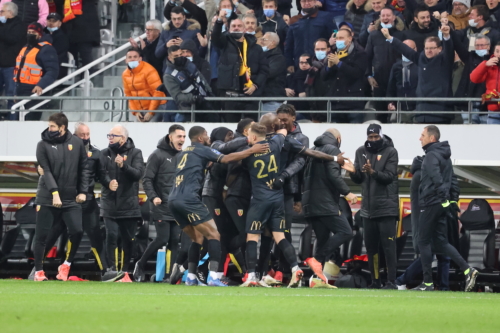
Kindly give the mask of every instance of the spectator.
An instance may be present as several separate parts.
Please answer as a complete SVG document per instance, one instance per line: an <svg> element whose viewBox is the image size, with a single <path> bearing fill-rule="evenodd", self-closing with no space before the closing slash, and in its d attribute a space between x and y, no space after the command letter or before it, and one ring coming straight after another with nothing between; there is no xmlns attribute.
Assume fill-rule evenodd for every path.
<svg viewBox="0 0 500 333"><path fill-rule="evenodd" d="M443 26L441 30L443 34L443 42L437 37L428 37L425 43L425 48L423 52L417 52L406 45L396 38L392 37L387 29L382 30L384 37L388 39L395 49L400 52L406 57L417 64L419 68L418 76L419 80L417 88L417 97L432 97L436 98L451 97L452 95L451 79L453 68L454 53L453 48L453 42L450 36L450 26ZM428 114L422 113L415 115L414 120L417 123L450 124L454 116L445 113L437 114L439 113ZM417 101L416 111L452 111L450 104L445 102L431 102Z"/></svg>
<svg viewBox="0 0 500 333"><path fill-rule="evenodd" d="M308 97L325 97L327 93L331 90L330 82L324 82L321 80L320 73L322 69L326 66L328 61L327 56L330 54L331 50L330 46L327 40L320 38L314 44L314 48L315 54L312 60L312 65L306 78L306 93ZM314 111L326 110L327 102L323 101L310 101L310 109ZM326 121L326 114L320 113L313 113L312 116L315 116L320 122Z"/></svg>
<svg viewBox="0 0 500 333"><path fill-rule="evenodd" d="M498 29L500 26L499 27L500 17L500 6L498 6L499 2L499 0L489 0L485 2L489 10L490 18L492 25Z"/></svg>
<svg viewBox="0 0 500 333"><path fill-rule="evenodd" d="M195 64L182 55L182 50L176 46L169 49L169 60L165 71L164 78L165 86L170 96L172 96L179 110L191 110L193 104L197 110L209 109L205 101L205 97L211 95L211 90L208 83L198 70ZM198 117L204 116L201 121L211 121L218 122L218 115L208 114L200 115Z"/></svg>
<svg viewBox="0 0 500 333"><path fill-rule="evenodd" d="M46 19L49 13L49 8L47 0L0 0L0 9L4 3L11 2L11 1L18 6L18 16L26 26L34 22L39 22L44 28L46 25Z"/></svg>
<svg viewBox="0 0 500 333"><path fill-rule="evenodd" d="M349 0L346 6L346 11L344 17L344 21L350 23L353 27L353 31L356 36L360 35L362 25L363 25L364 18L368 12L372 11L372 6L371 1L367 0Z"/></svg>
<svg viewBox="0 0 500 333"><path fill-rule="evenodd" d="M352 31L346 29L342 29L337 32L336 39L337 52L328 54L328 65L322 69L321 74L322 81L330 81L330 89L325 96L338 97L364 97L364 91L365 73L367 69L367 56L363 49L356 46L353 41ZM332 115L332 122L361 123L365 114L357 113L336 113ZM356 101L352 102L332 102L332 110L337 110L341 111L350 110L364 110L365 101Z"/></svg>
<svg viewBox="0 0 500 333"><path fill-rule="evenodd" d="M402 59L398 59L391 69L387 91L387 97L399 97L412 98L416 97L416 91L418 84L418 68L417 64L407 58L403 54ZM401 111L414 111L416 107L416 102L410 101L403 101L400 103ZM400 113L400 117L401 123L412 123L413 115L409 114ZM417 50L415 43L411 40L406 40L402 42L415 51ZM396 102L388 103L388 111L396 111ZM391 122L397 122L396 116L394 113L391 117Z"/></svg>
<svg viewBox="0 0 500 333"><path fill-rule="evenodd" d="M478 6L473 6L470 11L469 18L469 27L457 32L458 39L464 46L468 47L468 50L473 52L475 49L474 45L470 43L471 38L476 38L480 36L488 36L491 42L490 54L493 54L495 45L500 41L500 33L492 24L487 7L482 5Z"/></svg>
<svg viewBox="0 0 500 333"><path fill-rule="evenodd" d="M306 97L306 88L305 81L311 67L312 61L310 54L302 54L299 59L299 69L293 73L287 76L287 81L285 90L287 97ZM309 103L304 101L289 101L286 103L294 106L296 110L310 110ZM297 116L297 120L306 119L310 119L310 114L302 114L298 113Z"/></svg>
<svg viewBox="0 0 500 333"><path fill-rule="evenodd" d="M194 41L190 40L186 40L181 43L180 48L182 51L182 56L185 57L195 64L197 69L203 76L206 82L210 82L211 78L211 71L210 64L205 59L200 57Z"/></svg>
<svg viewBox="0 0 500 333"><path fill-rule="evenodd" d="M59 68L57 53L53 46L47 41L51 40L50 36L43 34L43 28L38 22L34 22L28 26L27 35L27 44L19 53L16 60L16 66L14 72L14 80L16 84L15 96L30 96L34 93L41 95L46 87L54 83L58 76ZM41 112L30 112L26 115L25 120L40 120L41 116ZM25 104L25 110L39 103L34 101ZM18 120L18 113L14 114L11 113L11 120Z"/></svg>
<svg viewBox="0 0 500 333"><path fill-rule="evenodd" d="M442 18L444 13L444 16L448 18L448 20L454 24L456 30L461 30L466 28L469 26L468 23L470 11L470 0L453 0L453 9L451 15L446 15L444 11L441 16Z"/></svg>
<svg viewBox="0 0 500 333"><path fill-rule="evenodd" d="M277 11L278 5L278 0L263 0L263 15L259 19L259 26L261 27L264 34L268 32L273 32L278 34L280 40L280 44L279 46L282 52L284 52L284 45L289 27L288 26L283 19L282 15Z"/></svg>
<svg viewBox="0 0 500 333"><path fill-rule="evenodd" d="M175 45L180 46L182 41L190 39L194 41L200 51L200 54L204 54L201 49L200 43L198 38L198 34L200 31L200 23L193 19L186 19L186 14L181 7L176 7L171 10L171 22L169 22L166 28L161 34L155 53L156 57L164 61L167 55L168 47ZM166 69L166 61L164 64L164 69Z"/></svg>
<svg viewBox="0 0 500 333"><path fill-rule="evenodd" d="M245 34L252 35L258 40L263 37L262 28L258 26L257 19L254 14L245 14L242 19L244 24L245 30Z"/></svg>
<svg viewBox="0 0 500 333"><path fill-rule="evenodd" d="M61 67L62 62L67 64L68 60L69 40L67 34L61 29L62 21L61 16L57 13L50 13L47 18L47 26L44 30L44 32L52 37L52 45L55 49L57 53L58 57L59 67L59 72L58 79L64 78L67 74L67 67Z"/></svg>
<svg viewBox="0 0 500 333"><path fill-rule="evenodd" d="M208 24L207 15L204 9L201 8L197 5L196 0L180 0L181 6L186 14L186 19L193 19L200 23L200 33L204 36L206 35ZM164 10L164 15L167 20L171 21L171 15L172 9L179 5L171 0L166 3Z"/></svg>
<svg viewBox="0 0 500 333"><path fill-rule="evenodd" d="M413 40L415 42L418 52L422 51L424 47L424 42L427 37L438 36L438 33L440 24L435 18L431 17L431 12L425 7L418 7L414 12L414 22L410 24L410 29L407 31L405 31L405 38Z"/></svg>
<svg viewBox="0 0 500 333"><path fill-rule="evenodd" d="M353 39L353 44L354 42L356 48L360 48L364 50L364 47L360 45L356 38L355 33L354 33L352 24L347 22L342 22L338 25L339 29L339 30L344 29L348 30L351 32ZM336 47L336 33L338 33L334 31L331 36L329 40L329 44L331 45L331 50L332 52L336 52L337 48Z"/></svg>
<svg viewBox="0 0 500 333"><path fill-rule="evenodd" d="M486 100L494 98L498 98L498 90L500 73L499 69L500 49L500 45L496 45L493 56L487 61L484 61L475 68L470 75L471 82L475 84L486 83L486 92L483 96L483 100ZM489 124L500 124L500 105L496 102L487 103L487 108L489 112L487 122Z"/></svg>
<svg viewBox="0 0 500 333"><path fill-rule="evenodd" d="M337 29L337 25L329 13L319 11L315 0L301 0L302 11L297 15L291 18L290 23L290 27L288 31L285 46L285 55L287 62L288 72L292 73L298 66L300 55L305 53L314 54L314 44L311 44L311 41L321 38L328 39L333 31Z"/></svg>
<svg viewBox="0 0 500 333"><path fill-rule="evenodd" d="M406 5L406 1L404 0L392 0L391 4L397 12L401 13L407 29L413 20L413 12L410 11Z"/></svg>
<svg viewBox="0 0 500 333"><path fill-rule="evenodd" d="M161 80L154 67L143 61L140 49L131 49L127 52L125 61L127 66L122 75L123 84L125 96L144 97L165 97L164 93L157 89L162 85ZM159 109L165 109L164 105L166 101L154 100L129 100L129 109L137 112L132 112L138 122L155 122L160 121L162 114L153 112Z"/></svg>
<svg viewBox="0 0 500 333"><path fill-rule="evenodd" d="M430 12L433 17L437 17L440 13L445 12L452 13L452 2L447 0L424 0L421 6L425 5ZM417 0L405 0L406 7L410 10L413 14L419 5ZM418 44L417 47L418 49Z"/></svg>
<svg viewBox="0 0 500 333"><path fill-rule="evenodd" d="M365 50L368 56L368 63L366 75L368 76L368 81L372 88L374 97L386 97L391 67L400 57L400 53L395 50L392 45L387 42L381 31L382 27L387 27L391 34L402 40L404 35L403 33L404 25L401 19L395 16L392 10L388 8L381 9L380 19L374 23L375 30L370 33ZM383 111L387 109L387 102L376 102L374 106L376 110ZM387 123L387 114L377 115L377 120Z"/></svg>
<svg viewBox="0 0 500 333"><path fill-rule="evenodd" d="M340 22L344 21L344 16L346 12L346 5L348 2L348 0L317 0L322 4L321 9L329 13L333 16L334 22Z"/></svg>
<svg viewBox="0 0 500 333"><path fill-rule="evenodd" d="M0 48L1 52L0 61L0 95L3 90L6 96L14 96L15 88L15 83L13 79L14 75L14 68L16 65L16 58L23 47L26 43L26 29L25 25L17 15L18 13L18 8L16 4L12 2L6 2L1 6L0 19ZM0 119L5 119L9 117L8 113L4 114L0 113ZM8 100L7 107L11 109L14 100Z"/></svg>
<svg viewBox="0 0 500 333"><path fill-rule="evenodd" d="M146 22L145 28L146 32L146 40L140 40L139 44L132 38L128 39L133 48L141 49L144 61L148 63L154 67L158 73L158 74L162 79L163 71L163 62L161 58L156 57L155 52L159 41L159 37L163 29L160 20L151 20Z"/></svg>
<svg viewBox="0 0 500 333"><path fill-rule="evenodd" d="M360 32L358 41L364 48L367 44L368 38L370 33L377 30L376 23L379 18L381 14L381 10L384 8L388 8L393 10L394 14L400 18L403 23L403 29L404 27L404 19L401 13L399 12L393 7L387 4L386 6L387 0L371 0L372 10L365 15L362 26Z"/></svg>
<svg viewBox="0 0 500 333"><path fill-rule="evenodd" d="M286 61L279 46L280 40L278 34L272 32L268 32L261 38L261 45L269 63L269 73L265 85L265 89L262 97L285 97L286 95L285 89L287 72L286 67ZM282 101L267 101L263 103L263 111L275 112L278 107L282 104Z"/></svg>
<svg viewBox="0 0 500 333"><path fill-rule="evenodd" d="M229 29L229 33L222 33L222 28L223 24L222 20L218 19L215 24L212 39L215 46L220 48L221 52L218 69L218 86L221 96L232 97L257 97L262 95L269 72L269 64L261 46L257 45L255 38L244 34L244 27L243 22L239 19L232 20ZM225 102L225 110L257 110L257 102L231 102ZM237 122L241 119L241 114L231 114L225 113L224 115L226 122ZM223 17L225 14L223 9L218 17ZM252 118L255 118L255 114L251 114Z"/></svg>
<svg viewBox="0 0 500 333"><path fill-rule="evenodd" d="M232 0L220 0L218 7L213 9L213 11L206 9L207 13L207 17L210 21L208 30L212 33L214 26L215 22L219 19L219 13L224 9L224 15L220 18L224 24L223 32L226 31L229 26L229 22L238 17L237 11L245 15L249 9L245 6L235 0L231 1ZM206 3L212 2L212 0L207 0Z"/></svg>

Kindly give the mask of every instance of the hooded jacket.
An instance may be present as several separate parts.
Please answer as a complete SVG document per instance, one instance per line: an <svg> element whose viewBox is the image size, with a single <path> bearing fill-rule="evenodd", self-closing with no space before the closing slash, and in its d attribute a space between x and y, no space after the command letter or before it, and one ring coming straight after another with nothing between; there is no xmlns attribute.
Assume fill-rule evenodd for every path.
<svg viewBox="0 0 500 333"><path fill-rule="evenodd" d="M89 170L85 148L81 139L72 135L68 130L63 136L54 139L50 138L48 128L42 132L41 136L42 140L38 143L36 151L37 162L44 171L44 175L39 178L36 198L35 202L37 205L52 206L53 198L52 192L58 191L62 204L62 208L80 205L76 201L77 194L87 194L89 189L90 170Z"/></svg>
<svg viewBox="0 0 500 333"><path fill-rule="evenodd" d="M397 170L398 164L398 153L394 146L392 139L384 134L382 146L375 155L367 150L364 145L358 148L356 152L354 165L356 172L350 174L351 180L357 184L361 184L362 190L361 216L370 219L389 216L398 217L399 213L398 174ZM368 159L375 173L370 175L361 171L363 166Z"/></svg>
<svg viewBox="0 0 500 333"><path fill-rule="evenodd" d="M191 52L193 56L193 60L192 61L196 66L198 70L203 76L207 82L211 82L211 68L209 63L203 58L199 56L199 52L196 45L194 41L190 40L185 40L181 43L180 47L182 50L186 49L190 51Z"/></svg>
<svg viewBox="0 0 500 333"><path fill-rule="evenodd" d="M342 176L340 165L336 162L332 161L325 161L308 157L304 172L304 191L302 201L305 217L340 215L341 211L339 205L340 195L347 195L350 191ZM313 150L317 150L327 154L335 156L341 153L339 148L337 139L330 132L326 132L315 140Z"/></svg>
<svg viewBox="0 0 500 333"><path fill-rule="evenodd" d="M141 218L141 214L138 195L139 193L139 182L143 176L144 170L144 162L141 150L136 148L132 139L128 138L126 142L116 152L108 148L101 150L99 179L102 186L101 211L101 216L107 218L119 219L124 218ZM118 153L124 158L123 167L119 168L115 160ZM118 181L118 187L116 191L111 191L108 186L112 180Z"/></svg>
<svg viewBox="0 0 500 333"><path fill-rule="evenodd" d="M174 182L176 167L177 165L175 157L179 151L171 146L168 134L160 139L158 143L157 148L149 157L145 169L143 180L143 187L146 193L150 206L151 219L156 221L161 220L173 221L174 218L168 207L168 198ZM155 198L161 198L161 204L156 206L152 203Z"/></svg>
<svg viewBox="0 0 500 333"><path fill-rule="evenodd" d="M423 147L426 154L421 167L421 179L419 187L419 203L421 207L424 207L444 203L450 199L450 190L452 185L453 169L451 159L451 149L447 140L442 142L431 143Z"/></svg>
<svg viewBox="0 0 500 333"><path fill-rule="evenodd" d="M0 67L15 67L16 63L16 58L21 50L26 44L26 34L27 30L26 26L19 17L15 16L17 17L7 19L6 23L2 24L0 22L0 48L2 55L0 58Z"/></svg>
<svg viewBox="0 0 500 333"><path fill-rule="evenodd" d="M349 0L346 5L346 11L344 15L344 21L353 25L353 30L356 36L360 36L361 28L363 24L364 18L368 12L372 11L371 1L366 1L364 5L358 9L355 5L353 0Z"/></svg>
<svg viewBox="0 0 500 333"><path fill-rule="evenodd" d="M282 169L282 173L286 173L287 177L283 189L285 195L292 195L292 194L296 196L295 201L300 201L300 195L302 191L301 186L303 182L303 176L302 171L306 163L306 159L304 155L287 152L287 161L283 170ZM309 147L309 138L303 134L299 125L297 122L294 122L294 128L287 136L285 140L285 146L282 150L282 152L286 152L287 142L290 138L294 139L298 141L307 148Z"/></svg>

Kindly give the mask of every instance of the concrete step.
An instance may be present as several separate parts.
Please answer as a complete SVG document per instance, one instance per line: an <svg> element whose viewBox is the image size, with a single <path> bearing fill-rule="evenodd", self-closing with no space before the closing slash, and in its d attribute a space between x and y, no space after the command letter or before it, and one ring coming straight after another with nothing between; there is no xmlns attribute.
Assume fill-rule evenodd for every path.
<svg viewBox="0 0 500 333"><path fill-rule="evenodd" d="M105 76L103 79L103 87L111 89L115 87L123 87L123 82L121 76Z"/></svg>

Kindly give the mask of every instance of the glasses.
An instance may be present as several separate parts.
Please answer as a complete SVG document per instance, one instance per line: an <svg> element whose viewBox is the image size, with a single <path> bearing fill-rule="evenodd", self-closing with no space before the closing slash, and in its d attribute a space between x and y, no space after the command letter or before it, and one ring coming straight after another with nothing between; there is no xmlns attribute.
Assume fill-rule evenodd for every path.
<svg viewBox="0 0 500 333"><path fill-rule="evenodd" d="M107 134L107 138L110 139L118 138L119 137L123 137L123 135Z"/></svg>
<svg viewBox="0 0 500 333"><path fill-rule="evenodd" d="M434 50L438 48L439 47L430 47L428 48L424 48L425 51L432 50Z"/></svg>
<svg viewBox="0 0 500 333"><path fill-rule="evenodd" d="M152 32L156 30L159 30L157 29L145 29L145 32Z"/></svg>
<svg viewBox="0 0 500 333"><path fill-rule="evenodd" d="M309 64L307 61L305 62L299 62L299 65L305 65Z"/></svg>
<svg viewBox="0 0 500 333"><path fill-rule="evenodd" d="M488 47L491 45L489 44L475 44L475 46L476 48L481 47Z"/></svg>

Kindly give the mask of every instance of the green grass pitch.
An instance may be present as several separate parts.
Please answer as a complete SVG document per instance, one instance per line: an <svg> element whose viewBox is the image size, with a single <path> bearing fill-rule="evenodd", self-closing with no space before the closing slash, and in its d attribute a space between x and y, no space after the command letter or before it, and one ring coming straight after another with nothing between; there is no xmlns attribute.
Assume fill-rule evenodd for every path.
<svg viewBox="0 0 500 333"><path fill-rule="evenodd" d="M485 293L385 291L381 290L331 290L303 288L297 289L275 288L246 288L230 287L224 288L173 286L165 284L137 283L130 284L87 282L50 282L36 283L29 281L0 280L0 333L19 332L63 332L67 333L84 332L239 332L301 332L305 333L326 332L500 332L500 295Z"/></svg>

